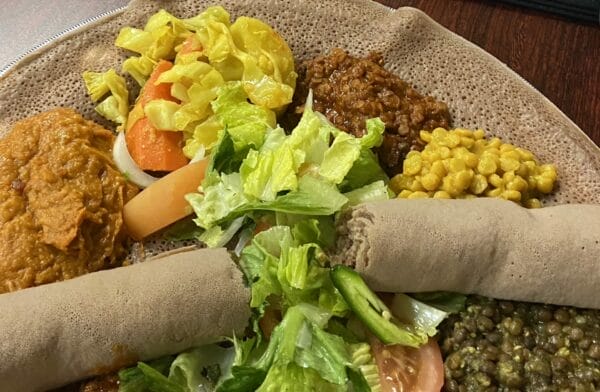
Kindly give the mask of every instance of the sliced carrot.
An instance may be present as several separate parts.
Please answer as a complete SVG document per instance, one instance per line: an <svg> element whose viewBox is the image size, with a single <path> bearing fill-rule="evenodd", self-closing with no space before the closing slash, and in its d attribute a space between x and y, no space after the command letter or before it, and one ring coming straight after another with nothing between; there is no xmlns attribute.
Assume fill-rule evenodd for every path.
<svg viewBox="0 0 600 392"><path fill-rule="evenodd" d="M145 116L136 122L126 134L126 140L129 152L135 162L142 170L155 171L172 171L184 166L189 162L182 151L182 135L180 132L162 131L156 130Z"/></svg>
<svg viewBox="0 0 600 392"><path fill-rule="evenodd" d="M149 101L157 99L163 99L173 101L178 101L171 95L170 91L172 84L170 83L161 83L157 85L156 82L159 76L164 72L169 70L174 66L171 62L164 60L160 60L154 69L149 78L146 82L139 96L139 101L144 107Z"/></svg>
<svg viewBox="0 0 600 392"><path fill-rule="evenodd" d="M131 114L128 120L134 122L126 131L126 141L129 152L135 162L142 170L155 171L173 171L187 164L188 160L182 152L183 136L182 132L157 130L146 117L138 118L140 113L133 110L132 113L138 113L134 118ZM136 104L136 108L141 107L141 110L150 100L159 99L178 101L170 94L171 83L161 83L157 85L156 82L160 74L172 68L173 64L162 59L156 66L143 88Z"/></svg>
<svg viewBox="0 0 600 392"><path fill-rule="evenodd" d="M182 44L181 48L179 50L178 54L185 54L190 53L196 51L200 51L202 48L202 46L198 39L196 38L195 34L190 34L185 40Z"/></svg>
<svg viewBox="0 0 600 392"><path fill-rule="evenodd" d="M138 194L123 207L123 215L124 223L128 233L135 239L139 240L191 214L192 210L184 197L188 193L197 192L200 185L205 176L208 160L204 159L187 165L169 174L155 182Z"/></svg>

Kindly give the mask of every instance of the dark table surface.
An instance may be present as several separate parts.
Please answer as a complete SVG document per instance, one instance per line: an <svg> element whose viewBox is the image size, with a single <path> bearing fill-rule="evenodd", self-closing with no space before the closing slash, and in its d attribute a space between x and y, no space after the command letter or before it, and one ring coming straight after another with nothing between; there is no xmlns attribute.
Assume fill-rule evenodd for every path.
<svg viewBox="0 0 600 392"><path fill-rule="evenodd" d="M596 24L575 22L558 16L511 5L504 5L493 1L469 0L376 0L390 7L411 6L421 9L441 24L481 47L505 63L528 81L554 103L600 146L600 27ZM125 5L127 0L84 1L80 0L51 0L44 2L33 0L22 0L14 2L0 14L0 68L6 65L28 49L90 17Z"/></svg>
<svg viewBox="0 0 600 392"><path fill-rule="evenodd" d="M529 82L556 105L582 129L596 144L600 145L600 26L597 24L577 22L551 14L510 5L505 5L494 1L468 0L376 0L392 8L407 6L419 8L448 29L460 35L484 49L506 64Z"/></svg>

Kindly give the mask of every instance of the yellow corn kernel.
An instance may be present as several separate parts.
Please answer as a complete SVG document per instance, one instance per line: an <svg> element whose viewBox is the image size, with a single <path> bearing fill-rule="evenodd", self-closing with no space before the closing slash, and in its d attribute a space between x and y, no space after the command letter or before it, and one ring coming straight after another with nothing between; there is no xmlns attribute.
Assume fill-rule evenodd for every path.
<svg viewBox="0 0 600 392"><path fill-rule="evenodd" d="M451 199L451 195L444 191L438 191L434 193L433 198L440 199Z"/></svg>
<svg viewBox="0 0 600 392"><path fill-rule="evenodd" d="M516 176L513 180L509 181L506 185L506 189L511 190L515 190L520 192L524 192L528 190L528 185L527 181L520 176Z"/></svg>
<svg viewBox="0 0 600 392"><path fill-rule="evenodd" d="M470 186L472 180L474 175L472 170L463 170L456 173L453 180L453 185L456 189L457 193L461 193Z"/></svg>
<svg viewBox="0 0 600 392"><path fill-rule="evenodd" d="M513 150L505 151L500 150L501 152L501 157L513 159L520 162L522 160L521 157L518 152Z"/></svg>
<svg viewBox="0 0 600 392"><path fill-rule="evenodd" d="M526 166L530 174L531 173L535 173L537 168L535 161L531 160L527 160L522 162L522 164Z"/></svg>
<svg viewBox="0 0 600 392"><path fill-rule="evenodd" d="M411 185L409 189L414 192L419 191L425 191L425 188L424 188L419 180L415 179Z"/></svg>
<svg viewBox="0 0 600 392"><path fill-rule="evenodd" d="M399 193L401 190L410 188L411 185L414 180L413 178L402 174L399 174L395 176L390 180L390 187L395 193Z"/></svg>
<svg viewBox="0 0 600 392"><path fill-rule="evenodd" d="M404 161L403 166L403 174L410 175L415 175L420 172L422 165L422 159L418 152L415 153L418 155L412 155L409 153ZM410 151L413 152L415 151Z"/></svg>
<svg viewBox="0 0 600 392"><path fill-rule="evenodd" d="M470 148L474 146L472 145L475 144L475 139L471 138L473 137L461 136L460 139L460 145L466 147L466 148Z"/></svg>
<svg viewBox="0 0 600 392"><path fill-rule="evenodd" d="M458 172L462 171L466 169L466 165L464 161L462 159L458 158L450 158L448 168L450 172Z"/></svg>
<svg viewBox="0 0 600 392"><path fill-rule="evenodd" d="M532 190L535 190L537 187L537 181L536 177L532 176L528 176L530 177L527 177L528 188Z"/></svg>
<svg viewBox="0 0 600 392"><path fill-rule="evenodd" d="M461 139L459 135L453 132L450 132L446 137L445 141L445 145L451 148L453 148L459 145L460 145Z"/></svg>
<svg viewBox="0 0 600 392"><path fill-rule="evenodd" d="M554 181L550 178L544 176L540 176L536 178L537 182L536 189L543 193L550 193L552 190L554 185Z"/></svg>
<svg viewBox="0 0 600 392"><path fill-rule="evenodd" d="M501 156L500 159L500 166L502 170L506 172L518 170L520 166L520 162L518 160L507 157Z"/></svg>
<svg viewBox="0 0 600 392"><path fill-rule="evenodd" d="M485 192L485 195L489 197L500 197L502 194L504 190L501 188L497 188L495 189L489 190Z"/></svg>
<svg viewBox="0 0 600 392"><path fill-rule="evenodd" d="M441 146L439 149L439 151L441 159L447 159L451 157L451 152L449 148L445 146Z"/></svg>
<svg viewBox="0 0 600 392"><path fill-rule="evenodd" d="M526 178L529 174L529 170L527 166L525 164L521 163L520 162L519 169L515 171L515 175L516 174L524 178Z"/></svg>
<svg viewBox="0 0 600 392"><path fill-rule="evenodd" d="M493 138L489 140L488 145L491 148L498 148L502 145L502 141L497 137L493 137Z"/></svg>
<svg viewBox="0 0 600 392"><path fill-rule="evenodd" d="M430 196L425 192L419 191L415 191L417 192L414 192L407 197L407 199L418 199L427 198Z"/></svg>
<svg viewBox="0 0 600 392"><path fill-rule="evenodd" d="M433 162L430 169L430 173L436 174L439 178L443 178L447 173L446 167L442 161L438 160L438 161Z"/></svg>
<svg viewBox="0 0 600 392"><path fill-rule="evenodd" d="M422 186L428 191L432 191L436 190L439 185L441 181L441 178L436 174L431 172L427 174L423 176L422 175L421 182Z"/></svg>
<svg viewBox="0 0 600 392"><path fill-rule="evenodd" d="M507 183L515 179L516 177L516 175L511 171L507 171L509 172L505 172L502 176L502 179L504 183Z"/></svg>
<svg viewBox="0 0 600 392"><path fill-rule="evenodd" d="M442 140L446 138L448 132L444 128L438 127L439 128L435 128L432 132L432 138L438 140Z"/></svg>
<svg viewBox="0 0 600 392"><path fill-rule="evenodd" d="M533 161L534 157L532 153L529 151L528 150L517 147L515 150L519 153L520 156L522 161Z"/></svg>
<svg viewBox="0 0 600 392"><path fill-rule="evenodd" d="M467 129L461 128L457 128L453 131L457 134L462 137L474 138L473 137L473 131Z"/></svg>
<svg viewBox="0 0 600 392"><path fill-rule="evenodd" d="M479 129L473 132L473 136L476 140L480 140L484 138L485 134L485 132L481 129Z"/></svg>
<svg viewBox="0 0 600 392"><path fill-rule="evenodd" d="M551 178L552 180L556 180L557 176L557 173L555 165L551 164L545 164L540 166L541 174L545 177Z"/></svg>
<svg viewBox="0 0 600 392"><path fill-rule="evenodd" d="M495 173L497 169L497 165L494 159L490 156L486 154L485 154L480 157L480 159L477 168L478 172L483 175L487 176L492 174Z"/></svg>
<svg viewBox="0 0 600 392"><path fill-rule="evenodd" d="M437 150L433 149L424 149L421 153L421 155L422 159L428 162L432 163L441 159L440 153Z"/></svg>
<svg viewBox="0 0 600 392"><path fill-rule="evenodd" d="M473 153L469 152L462 157L462 158L465 162L465 163L469 168L474 169L476 168L479 162L479 159L477 155Z"/></svg>
<svg viewBox="0 0 600 392"><path fill-rule="evenodd" d="M488 183L486 177L480 174L476 174L473 178L472 183L471 181L470 189L472 193L478 195L482 193L487 189Z"/></svg>
<svg viewBox="0 0 600 392"><path fill-rule="evenodd" d="M421 130L419 134L420 137L423 141L428 143L429 142L432 140L432 136L430 132L423 130Z"/></svg>
<svg viewBox="0 0 600 392"><path fill-rule="evenodd" d="M402 190L398 195L397 198L403 198L405 199L409 197L413 192L405 189L406 190Z"/></svg>
<svg viewBox="0 0 600 392"><path fill-rule="evenodd" d="M500 150L502 153L515 150L515 146L509 143L505 143L500 146Z"/></svg>
<svg viewBox="0 0 600 392"><path fill-rule="evenodd" d="M522 196L520 192L515 190L505 190L502 194L502 198L504 198L508 200L519 202L521 200L521 196Z"/></svg>
<svg viewBox="0 0 600 392"><path fill-rule="evenodd" d="M420 152L418 151L412 150L407 153L406 158L410 158L418 156L420 156Z"/></svg>
<svg viewBox="0 0 600 392"><path fill-rule="evenodd" d="M473 199L477 198L477 196L470 194L462 194L455 197L458 199Z"/></svg>
<svg viewBox="0 0 600 392"><path fill-rule="evenodd" d="M451 153L452 157L457 158L461 158L465 155L469 153L469 150L463 146L458 146L451 149Z"/></svg>
<svg viewBox="0 0 600 392"><path fill-rule="evenodd" d="M500 157L501 153L499 149L495 147L488 147L485 149L485 153L488 154L490 154L496 156L496 157Z"/></svg>
<svg viewBox="0 0 600 392"><path fill-rule="evenodd" d="M455 195L455 191L452 183L453 179L453 175L451 174L446 175L448 176L443 177L442 182L441 189L451 195Z"/></svg>
<svg viewBox="0 0 600 392"><path fill-rule="evenodd" d="M504 186L504 182L500 176L494 173L495 174L491 174L487 179L490 184L497 188L500 188Z"/></svg>
<svg viewBox="0 0 600 392"><path fill-rule="evenodd" d="M541 208L542 206L542 204L540 200L536 198L530 198L524 202L526 208Z"/></svg>

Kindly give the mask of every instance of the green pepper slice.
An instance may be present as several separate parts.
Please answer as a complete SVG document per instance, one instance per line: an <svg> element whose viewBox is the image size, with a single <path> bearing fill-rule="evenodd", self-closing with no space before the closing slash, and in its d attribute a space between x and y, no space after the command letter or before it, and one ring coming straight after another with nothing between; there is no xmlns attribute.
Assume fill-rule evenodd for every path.
<svg viewBox="0 0 600 392"><path fill-rule="evenodd" d="M385 304L367 285L359 274L349 267L342 265L336 265L331 269L330 274L333 283L347 303L349 307L370 331L386 345L393 344L398 344L411 347L417 347L427 342L428 338L426 334L417 333L410 330L410 326L404 325L394 317L389 309Z"/></svg>

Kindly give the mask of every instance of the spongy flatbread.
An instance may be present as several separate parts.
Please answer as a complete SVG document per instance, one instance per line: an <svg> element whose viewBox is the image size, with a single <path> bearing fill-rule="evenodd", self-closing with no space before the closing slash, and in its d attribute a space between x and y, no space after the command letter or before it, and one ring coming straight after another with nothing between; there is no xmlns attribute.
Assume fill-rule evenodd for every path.
<svg viewBox="0 0 600 392"><path fill-rule="evenodd" d="M175 252L147 262L89 274L73 279L0 295L0 371L0 391L27 391L44 390L87 377L113 371L136 362L180 352L189 348L221 340L225 336L242 335L250 317L250 291L244 284L242 274L225 249L203 249Z"/></svg>
<svg viewBox="0 0 600 392"><path fill-rule="evenodd" d="M481 128L508 141L532 150L542 161L557 163L559 173L559 188L545 205L578 202L600 203L600 149L571 121L541 94L503 64L479 48L445 29L418 10L411 8L393 10L370 1L312 0L289 2L258 0L228 1L219 2L235 17L242 15L256 16L274 26L290 44L297 60L307 59L339 46L358 56L373 50L382 52L386 60L386 66L416 87L421 93L430 94L448 103L456 126ZM128 54L112 45L120 28L128 25L142 27L149 15L163 7L177 16L189 17L218 2L189 0L175 2L134 0L124 12L102 19L71 33L22 60L0 80L0 137L17 120L57 106L69 106L77 109L87 117L108 125L94 113L93 105L86 95L81 78L83 70L103 71L110 67L120 69L120 64Z"/></svg>
<svg viewBox="0 0 600 392"><path fill-rule="evenodd" d="M482 295L494 298L547 303L600 309L600 299L597 294L600 281L600 205L571 204L535 209L526 209L513 202L494 198L479 198L474 200L404 199L367 203L346 212L338 224L338 249L334 258L337 262L353 266L364 277L371 288L377 291L394 292L416 292L447 291Z"/></svg>

